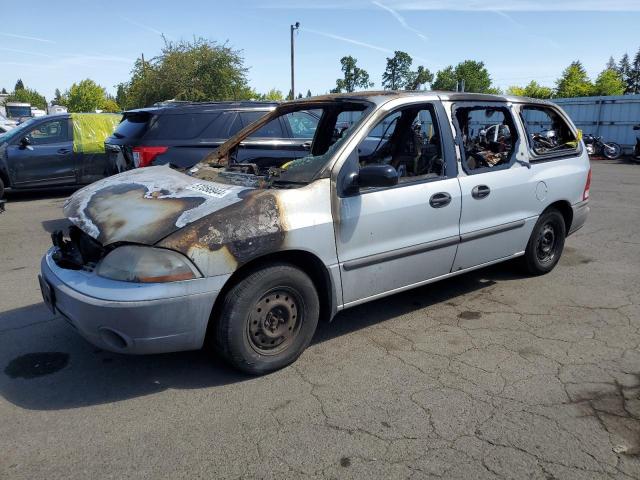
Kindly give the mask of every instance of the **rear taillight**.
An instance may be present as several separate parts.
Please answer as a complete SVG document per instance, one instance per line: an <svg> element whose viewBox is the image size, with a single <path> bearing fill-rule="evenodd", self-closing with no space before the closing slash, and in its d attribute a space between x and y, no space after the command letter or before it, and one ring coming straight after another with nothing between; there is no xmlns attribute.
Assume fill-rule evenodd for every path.
<svg viewBox="0 0 640 480"><path fill-rule="evenodd" d="M169 147L163 146L138 146L133 148L133 155L134 165L137 167L145 167L151 165L155 157L166 152Z"/></svg>
<svg viewBox="0 0 640 480"><path fill-rule="evenodd" d="M590 167L588 174L583 193L583 201L589 199L590 191L591 180L592 176L592 171Z"/></svg>

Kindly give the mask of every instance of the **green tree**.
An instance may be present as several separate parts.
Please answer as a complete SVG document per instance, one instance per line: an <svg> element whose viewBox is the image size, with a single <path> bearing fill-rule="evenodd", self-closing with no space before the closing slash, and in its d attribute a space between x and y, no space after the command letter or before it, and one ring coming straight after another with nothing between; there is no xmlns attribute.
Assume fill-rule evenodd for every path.
<svg viewBox="0 0 640 480"><path fill-rule="evenodd" d="M61 102L64 102L63 97L59 89L57 88L56 88L54 93L54 97L51 101L51 105L61 105Z"/></svg>
<svg viewBox="0 0 640 480"><path fill-rule="evenodd" d="M15 85L14 90L15 91L22 90L25 88L24 85L23 81L20 79L18 79Z"/></svg>
<svg viewBox="0 0 640 480"><path fill-rule="evenodd" d="M439 71L436 74L434 82L432 84L432 88L435 90L452 91L456 90L458 80L456 74L455 70L453 66L449 66Z"/></svg>
<svg viewBox="0 0 640 480"><path fill-rule="evenodd" d="M116 86L116 94L115 101L118 105L122 105L123 106L127 105L127 94L128 96L127 84L123 83L121 83Z"/></svg>
<svg viewBox="0 0 640 480"><path fill-rule="evenodd" d="M532 98L547 99L552 98L553 94L553 89L543 86L539 84L533 79L529 84L524 87L512 86L507 89L507 94L511 95L528 97Z"/></svg>
<svg viewBox="0 0 640 480"><path fill-rule="evenodd" d="M3 87L0 93L2 94L6 94L8 93L4 87Z"/></svg>
<svg viewBox="0 0 640 480"><path fill-rule="evenodd" d="M123 85L122 92L126 92L126 100L123 105L126 109L151 105L158 102L170 99L195 101L234 100L250 99L256 95L248 86L246 75L248 70L244 65L244 60L240 51L233 49L226 44L220 44L201 38L194 38L193 41L180 41L174 42L166 40L160 55L148 61L137 60L133 68L131 81Z"/></svg>
<svg viewBox="0 0 640 480"><path fill-rule="evenodd" d="M382 75L382 85L384 89L395 90L399 90L405 88L412 78L411 66L413 61L411 56L407 53L402 51L395 51L393 57L387 58L387 62L385 71Z"/></svg>
<svg viewBox="0 0 640 480"><path fill-rule="evenodd" d="M406 90L419 90L421 86L429 83L433 82L434 76L430 70L423 66L419 66L416 72L412 72L411 76L406 86Z"/></svg>
<svg viewBox="0 0 640 480"><path fill-rule="evenodd" d="M104 88L90 79L85 79L76 84L75 82L66 93L63 98L62 104L66 106L69 112L92 112L99 110L114 112L120 111L120 108L113 98L108 97Z"/></svg>
<svg viewBox="0 0 640 480"><path fill-rule="evenodd" d="M309 88L306 95L306 98L308 98L312 97L312 94Z"/></svg>
<svg viewBox="0 0 640 480"><path fill-rule="evenodd" d="M614 56L610 56L609 59L606 64L605 69L617 70L617 66L614 58L612 57Z"/></svg>
<svg viewBox="0 0 640 480"><path fill-rule="evenodd" d="M346 56L341 58L340 62L343 73L343 78L336 80L336 86L331 93L352 92L357 88L368 88L374 86L373 82L369 82L369 74L363 69L357 67L357 59L351 56Z"/></svg>
<svg viewBox="0 0 640 480"><path fill-rule="evenodd" d="M263 101L280 101L284 100L283 92L275 88L271 88L267 93L263 94L258 94L256 93L253 99Z"/></svg>
<svg viewBox="0 0 640 480"><path fill-rule="evenodd" d="M629 93L635 94L640 93L640 48L635 56L633 61L631 65L631 69L629 77L630 80L629 85L630 83Z"/></svg>
<svg viewBox="0 0 640 480"><path fill-rule="evenodd" d="M593 88L592 94L595 95L609 96L614 95L623 95L625 91L626 86L619 73L614 69L607 68L601 72L597 78Z"/></svg>
<svg viewBox="0 0 640 480"><path fill-rule="evenodd" d="M632 86L631 71L632 70L629 56L626 52L621 58L618 64L617 70L621 78L625 84L625 94L631 93L633 85Z"/></svg>
<svg viewBox="0 0 640 480"><path fill-rule="evenodd" d="M454 67L450 65L444 69L437 72L435 80L432 85L432 89L439 90L455 91L458 84L462 85L464 81L464 89L466 92L483 93L497 93L499 90L493 87L490 76L483 62L471 60L465 60Z"/></svg>
<svg viewBox="0 0 640 480"><path fill-rule="evenodd" d="M32 106L44 110L46 109L47 103L46 98L34 90L26 88L21 88L13 92L6 98L6 102L23 102L28 103Z"/></svg>
<svg viewBox="0 0 640 480"><path fill-rule="evenodd" d="M593 91L593 85L587 75L586 71L580 61L574 61L564 70L561 76L556 82L556 90L557 96L562 98L577 97L582 97L591 95Z"/></svg>

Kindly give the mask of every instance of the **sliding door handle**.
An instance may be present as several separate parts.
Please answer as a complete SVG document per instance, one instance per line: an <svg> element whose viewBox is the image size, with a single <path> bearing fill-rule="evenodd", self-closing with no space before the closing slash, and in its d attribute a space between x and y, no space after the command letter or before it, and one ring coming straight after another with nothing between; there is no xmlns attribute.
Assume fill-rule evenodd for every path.
<svg viewBox="0 0 640 480"><path fill-rule="evenodd" d="M490 189L488 186L484 185L477 185L479 186L475 186L472 190L472 197L478 199L482 199L486 197L490 194Z"/></svg>

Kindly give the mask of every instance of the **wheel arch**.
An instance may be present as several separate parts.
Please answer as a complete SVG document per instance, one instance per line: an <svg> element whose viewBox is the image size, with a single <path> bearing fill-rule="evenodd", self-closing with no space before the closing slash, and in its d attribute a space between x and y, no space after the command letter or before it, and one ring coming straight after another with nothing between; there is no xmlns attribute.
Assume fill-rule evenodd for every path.
<svg viewBox="0 0 640 480"><path fill-rule="evenodd" d="M210 338L214 331L213 325L220 314L225 297L228 291L236 284L251 273L267 265L275 263L287 263L298 267L310 277L313 282L318 294L320 302L320 320L330 321L337 311L336 288L340 287L335 285L328 269L319 257L309 251L297 250L286 250L270 253L253 259L238 268L227 281L215 300L207 329L207 338Z"/></svg>
<svg viewBox="0 0 640 480"><path fill-rule="evenodd" d="M559 200L552 203L548 206L545 209L542 213L543 214L551 210L556 210L560 212L564 219L565 225L565 235L569 233L573 220L573 209L570 203L566 200Z"/></svg>

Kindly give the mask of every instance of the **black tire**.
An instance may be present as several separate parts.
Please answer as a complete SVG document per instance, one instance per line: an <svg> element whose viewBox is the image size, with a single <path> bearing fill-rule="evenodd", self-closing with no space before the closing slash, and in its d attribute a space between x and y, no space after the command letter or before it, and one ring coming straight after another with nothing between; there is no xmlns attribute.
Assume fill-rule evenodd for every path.
<svg viewBox="0 0 640 480"><path fill-rule="evenodd" d="M264 374L284 367L295 361L307 347L311 341L317 326L320 308L318 295L315 286L307 274L292 265L284 263L274 263L251 273L232 287L225 296L215 330L215 342L217 349L227 361L240 370L252 374Z"/></svg>
<svg viewBox="0 0 640 480"><path fill-rule="evenodd" d="M607 142L603 144L602 150L603 154L607 159L614 160L619 159L622 154L622 147L618 144L614 142Z"/></svg>
<svg viewBox="0 0 640 480"><path fill-rule="evenodd" d="M524 266L530 274L539 275L550 272L555 266L559 260L563 250L566 234L566 228L564 218L560 212L556 210L549 210L541 215L536 223L528 242L523 260Z"/></svg>
<svg viewBox="0 0 640 480"><path fill-rule="evenodd" d="M2 199L4 195L4 192L5 186L2 178L0 176L0 199Z"/></svg>

